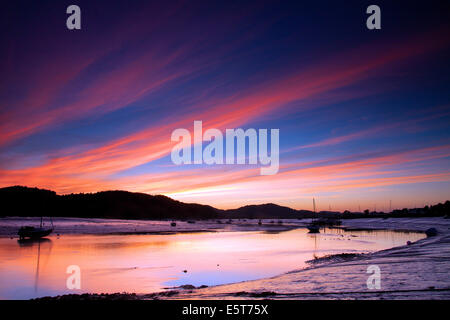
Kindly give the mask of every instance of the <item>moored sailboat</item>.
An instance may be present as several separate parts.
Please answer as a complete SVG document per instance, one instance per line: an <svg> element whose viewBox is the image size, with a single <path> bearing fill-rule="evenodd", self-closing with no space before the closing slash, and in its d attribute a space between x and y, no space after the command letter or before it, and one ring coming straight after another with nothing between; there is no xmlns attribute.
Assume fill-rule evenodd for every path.
<svg viewBox="0 0 450 320"><path fill-rule="evenodd" d="M54 229L53 222L51 219L51 228L44 228L43 225L43 218L41 217L40 223L40 227L26 226L22 226L18 231L19 238L22 239L28 238L33 239L37 239L45 237L51 234Z"/></svg>
<svg viewBox="0 0 450 320"><path fill-rule="evenodd" d="M313 206L314 216L312 221L307 227L309 231L309 233L318 233L320 232L320 228L319 224L317 224L315 219L316 213L315 199L313 197Z"/></svg>

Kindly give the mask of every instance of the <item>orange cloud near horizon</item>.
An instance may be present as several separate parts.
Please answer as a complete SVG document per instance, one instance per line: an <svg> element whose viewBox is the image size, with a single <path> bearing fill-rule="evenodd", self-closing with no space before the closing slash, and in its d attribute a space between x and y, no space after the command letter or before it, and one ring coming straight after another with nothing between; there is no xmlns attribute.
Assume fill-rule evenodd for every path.
<svg viewBox="0 0 450 320"><path fill-rule="evenodd" d="M190 128L194 120L202 120L204 129L215 128L222 129L242 126L258 120L292 112L290 104L309 100L377 76L396 63L432 52L444 45L429 33L374 49L371 45L331 57L300 70L295 69L275 78L258 83L252 83L246 88L228 97L207 99L190 108L189 113L172 114L148 126L79 152L59 155L45 160L41 163L20 168L0 168L0 186L20 185L35 186L51 189L59 193L86 192L113 189L164 194L175 198L226 207L257 202L275 202L299 207L315 194L331 199L337 194L348 194L341 199L350 206L351 196L355 190L421 183L450 181L450 173L442 168L434 169L429 162L450 157L450 146L446 144L355 160L328 159L306 162L282 163L279 174L261 178L256 168L219 166L208 168L174 168L170 171L121 176L125 171L162 159L169 154L173 146L170 140L171 132L178 128ZM106 74L92 82L92 86L84 89L70 103L54 108L48 108L24 121L2 122L0 143L7 143L57 123L63 124L71 120L89 116L94 110L101 114L128 107L131 102L138 101L142 96L167 84L202 69L204 64L193 64L188 68L170 72L165 69L191 48L184 48L163 59L150 53ZM290 151L314 147L325 147L371 136L385 130L389 126L381 126L296 147ZM49 86L54 89L41 92L31 92L25 104L25 113L31 104L36 108L47 107L58 88L44 82L43 87ZM49 80L51 84L58 81L69 82L89 64L89 59L76 68L58 78ZM339 96L338 101L349 100L350 96ZM313 104L294 110L314 108ZM410 168L405 167L413 163L419 164ZM338 208L347 209L344 202ZM14 117L8 113L4 117Z"/></svg>

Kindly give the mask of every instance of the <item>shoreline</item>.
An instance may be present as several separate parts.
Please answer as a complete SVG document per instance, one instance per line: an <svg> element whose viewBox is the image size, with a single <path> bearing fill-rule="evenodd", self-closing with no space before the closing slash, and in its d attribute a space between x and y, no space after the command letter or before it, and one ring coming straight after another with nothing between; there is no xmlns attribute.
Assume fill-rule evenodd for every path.
<svg viewBox="0 0 450 320"><path fill-rule="evenodd" d="M182 220L153 220L86 218L60 217L62 218L54 218L55 230L52 235L60 234L57 236L72 235L171 235L187 233L218 232L261 232L276 233L288 231L306 227L311 220L310 218L298 219L213 219L197 220L193 223ZM427 228L405 227L392 227L392 221L443 219L442 217L418 218L400 218L394 217L389 219L383 218L366 218L342 219L342 225L338 226L326 226L326 228L340 229L346 231L374 231L389 230L401 232L415 232L424 233ZM28 217L11 216L0 218L0 237L17 237L17 227L29 223L29 224L38 223L40 218L36 217ZM72 222L78 222L78 224L67 227L57 223ZM7 225L1 222L8 221L20 221L20 224L12 225ZM176 227L169 226L172 221L177 223ZM259 220L263 221L261 225L257 224ZM282 224L277 222L282 220ZM117 222L118 226L113 225Z"/></svg>
<svg viewBox="0 0 450 320"><path fill-rule="evenodd" d="M318 260L325 258L329 261L311 261L310 266L265 279L244 281L240 282L207 287L197 287L187 284L177 287L170 288L166 291L146 294L126 293L98 294L71 294L52 297L42 297L37 300L105 300L120 300L131 299L135 300L156 299L255 299L372 299L376 298L397 299L423 299L425 294L436 299L448 299L450 295L450 281L446 275L450 273L450 268L440 263L450 257L450 220L441 218L396 218L392 221L374 218L369 221L365 219L344 222L339 228L351 230L357 229L366 231L377 230L389 230L413 232L423 232L430 227L436 227L438 231L438 236L421 239L409 245L399 246L366 254L351 254L343 260L336 261L336 257L346 254L338 254L320 258ZM382 279L382 285L380 290L368 290L366 286L367 273L366 268L368 264L380 264ZM417 259L422 263L421 269L416 267L409 282L405 280L410 270L410 263L415 264ZM433 273L426 270L435 268L436 263L443 267L442 271ZM414 286L414 282L428 284L420 287ZM240 290L245 283L246 290Z"/></svg>
<svg viewBox="0 0 450 320"><path fill-rule="evenodd" d="M129 220L113 219L91 218L64 218L54 218L53 221L55 228L53 235L59 234L60 236L81 234L84 235L169 235L187 233L216 232L236 232L257 231L278 233L304 227L311 220L285 219L262 219L262 225L257 224L260 219L233 219L230 223L228 219L196 220L194 223L186 221L174 220ZM17 237L17 230L21 225L32 224L39 224L39 218L35 217L8 217L0 219L0 237ZM176 227L171 226L172 221L176 222ZM278 224L278 220L283 222Z"/></svg>
<svg viewBox="0 0 450 320"><path fill-rule="evenodd" d="M363 229L381 230L385 229L398 230L406 224L410 232L422 232L431 227L437 227L439 235L422 239L408 245L400 246L361 255L347 261L332 261L298 270L294 270L281 275L261 280L247 281L239 283L217 286L190 292L182 292L171 299L259 299L263 298L268 299L429 299L431 295L435 299L450 299L450 280L447 275L450 274L450 268L445 263L450 257L450 223L448 219L436 218L414 218L422 221L416 221L412 218L403 220L393 224L379 223ZM380 290L368 290L366 284L367 276L366 267L373 264L380 265L382 282ZM239 291L239 287L244 283L248 288L251 284L251 290ZM287 285L292 283L299 283L298 287ZM354 224L360 225L364 223L359 221ZM412 269L410 265L418 267ZM424 293L430 295L425 298Z"/></svg>

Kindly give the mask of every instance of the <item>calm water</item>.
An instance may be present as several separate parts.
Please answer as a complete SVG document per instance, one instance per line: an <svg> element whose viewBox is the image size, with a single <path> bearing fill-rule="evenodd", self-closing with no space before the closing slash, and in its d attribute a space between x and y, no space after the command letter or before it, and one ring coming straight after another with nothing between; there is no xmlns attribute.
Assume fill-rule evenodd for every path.
<svg viewBox="0 0 450 320"><path fill-rule="evenodd" d="M269 277L306 266L305 261L328 254L347 252L371 252L396 246L403 245L408 241L415 241L423 238L424 234L387 231L359 232L347 232L337 229L327 229L319 235L309 235L306 229L298 229L281 233L245 232L190 233L170 235L64 235L59 238L55 236L36 242L19 243L17 239L0 238L0 299L26 299L41 296L88 292L125 292L148 293L163 290L164 288L190 284L197 286L222 284ZM66 288L67 277L66 270L69 265L78 265L81 269L81 290L70 290Z"/></svg>

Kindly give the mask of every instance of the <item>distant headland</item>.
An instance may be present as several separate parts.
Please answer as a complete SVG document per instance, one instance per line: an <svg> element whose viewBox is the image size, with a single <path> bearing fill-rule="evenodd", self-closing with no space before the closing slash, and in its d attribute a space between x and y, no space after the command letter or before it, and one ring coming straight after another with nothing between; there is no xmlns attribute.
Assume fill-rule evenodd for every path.
<svg viewBox="0 0 450 320"><path fill-rule="evenodd" d="M20 186L0 188L1 216L41 216L95 218L130 219L147 219L151 220L172 219L295 219L310 218L314 216L314 212L307 210L298 210L272 203L256 205L249 205L233 209L224 210L201 204L181 202L162 195L152 195L118 190L93 193L86 193L59 195L50 190ZM352 212L348 211L340 212L322 211L318 213L319 217L358 218L372 217L425 217L445 216L450 214L450 200L446 202L420 208L396 210L388 213L380 212Z"/></svg>

